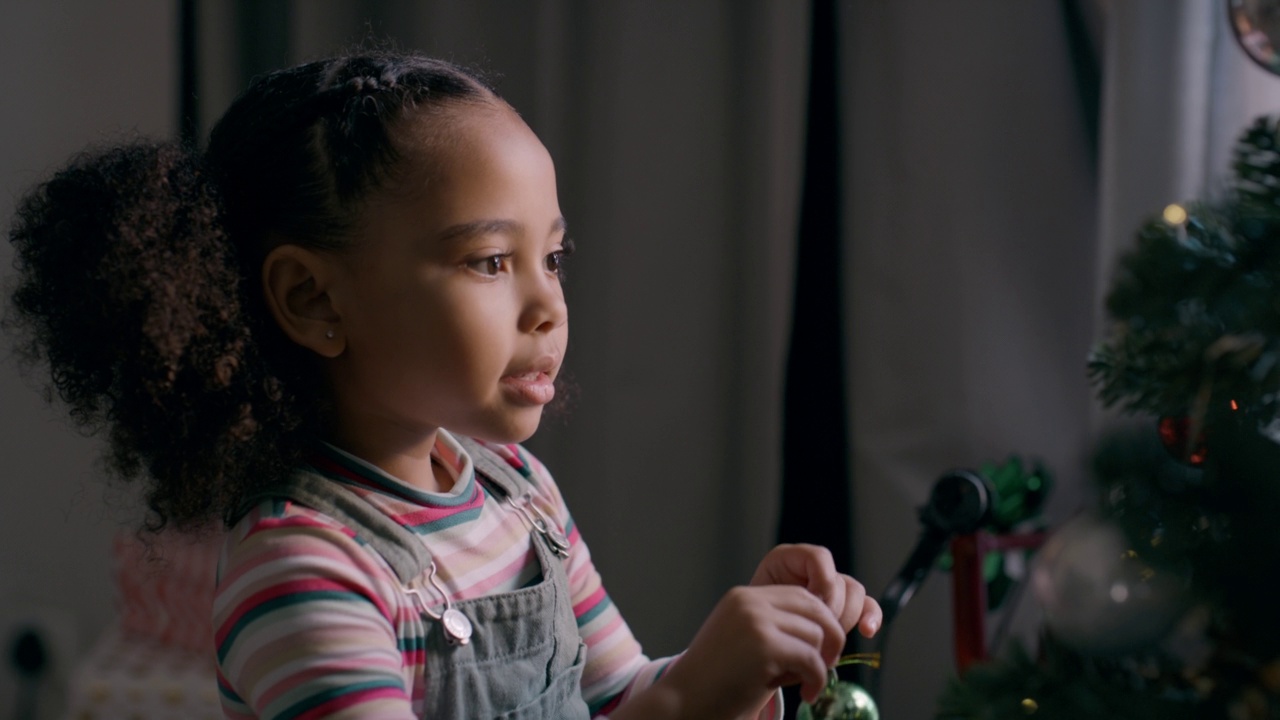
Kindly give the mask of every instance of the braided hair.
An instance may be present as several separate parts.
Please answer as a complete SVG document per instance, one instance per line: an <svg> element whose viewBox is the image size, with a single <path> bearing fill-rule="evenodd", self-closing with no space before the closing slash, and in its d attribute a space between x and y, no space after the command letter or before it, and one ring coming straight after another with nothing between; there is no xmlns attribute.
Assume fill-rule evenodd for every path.
<svg viewBox="0 0 1280 720"><path fill-rule="evenodd" d="M398 123L407 118L446 117L432 111L466 103L498 102L495 94L477 75L449 63L412 54L381 51L319 61L261 76L237 99L214 128L203 155L171 143L138 141L80 155L20 200L10 232L18 276L6 322L26 363L48 364L47 394L64 400L78 426L107 435L106 467L112 476L144 483L149 529L197 527L215 518L230 519L244 500L292 470L323 427L326 409L318 361L286 338L266 311L259 280L261 263L274 244L286 242L316 249L338 249L349 243L367 198L396 177L401 156L396 142Z"/></svg>

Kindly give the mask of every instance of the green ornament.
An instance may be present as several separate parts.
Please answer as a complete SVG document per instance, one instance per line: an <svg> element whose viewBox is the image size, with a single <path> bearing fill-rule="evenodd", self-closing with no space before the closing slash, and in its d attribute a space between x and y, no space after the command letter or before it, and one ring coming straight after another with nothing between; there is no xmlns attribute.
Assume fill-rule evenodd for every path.
<svg viewBox="0 0 1280 720"><path fill-rule="evenodd" d="M833 667L828 673L828 681L822 692L812 705L803 702L799 707L796 715L797 720L880 720L879 711L871 695L862 687L854 683L840 680ZM836 667L852 664L864 664L874 668L880 668L880 653L856 653L842 657L836 662Z"/></svg>
<svg viewBox="0 0 1280 720"><path fill-rule="evenodd" d="M877 706L868 692L857 684L839 679L835 672L831 670L827 685L813 704L803 703L798 707L797 720L879 720L880 716Z"/></svg>

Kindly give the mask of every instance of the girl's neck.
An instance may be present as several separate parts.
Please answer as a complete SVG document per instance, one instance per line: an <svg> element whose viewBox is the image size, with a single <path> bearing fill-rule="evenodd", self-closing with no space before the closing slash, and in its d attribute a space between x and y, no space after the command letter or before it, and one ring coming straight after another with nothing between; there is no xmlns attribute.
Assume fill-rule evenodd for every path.
<svg viewBox="0 0 1280 720"><path fill-rule="evenodd" d="M340 427L334 429L330 442L345 451L367 462L416 489L428 492L443 493L452 489L455 479L443 465L432 461L432 454L438 434L435 429L426 435L413 438L404 438L391 442L376 442L365 433L344 432L344 428Z"/></svg>

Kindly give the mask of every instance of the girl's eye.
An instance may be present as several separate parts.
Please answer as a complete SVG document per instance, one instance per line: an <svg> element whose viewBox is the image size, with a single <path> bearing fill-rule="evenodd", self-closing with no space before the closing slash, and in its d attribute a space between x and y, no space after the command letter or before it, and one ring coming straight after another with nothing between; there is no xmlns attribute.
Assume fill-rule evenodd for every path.
<svg viewBox="0 0 1280 720"><path fill-rule="evenodd" d="M552 273L563 279L564 275L564 266L565 260L563 252L559 251L555 251L547 256L546 261L547 270Z"/></svg>
<svg viewBox="0 0 1280 720"><path fill-rule="evenodd" d="M467 266L471 269L483 275L490 276L496 276L506 268L507 260L507 255L493 255L483 258L468 262Z"/></svg>
<svg viewBox="0 0 1280 720"><path fill-rule="evenodd" d="M553 252L547 256L546 261L547 270L556 275L562 282L565 278L565 267L568 256L572 254L574 247L572 240L566 239L561 249Z"/></svg>

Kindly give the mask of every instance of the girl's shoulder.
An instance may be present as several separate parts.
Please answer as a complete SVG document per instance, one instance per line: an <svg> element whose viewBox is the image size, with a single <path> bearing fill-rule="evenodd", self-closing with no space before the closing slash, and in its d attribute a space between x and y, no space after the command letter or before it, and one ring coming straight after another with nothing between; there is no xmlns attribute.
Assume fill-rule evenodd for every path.
<svg viewBox="0 0 1280 720"><path fill-rule="evenodd" d="M230 528L224 544L220 565L225 570L236 568L246 571L258 565L285 563L295 565L355 566L365 573L378 566L352 529L333 517L289 499L275 498L263 500L252 507Z"/></svg>
<svg viewBox="0 0 1280 720"><path fill-rule="evenodd" d="M220 596L240 596L253 587L262 592L267 586L277 587L294 582L328 583L356 592L381 605L380 597L394 584L394 576L384 561L361 542L354 531L335 518L291 500L283 499L267 499L256 504L233 525L227 534L219 560L218 583Z"/></svg>
<svg viewBox="0 0 1280 720"><path fill-rule="evenodd" d="M355 533L337 520L319 511L284 497L263 499L249 508L231 529L231 540L242 542L261 534L292 533L300 531L304 534L323 536L335 533L354 540Z"/></svg>

